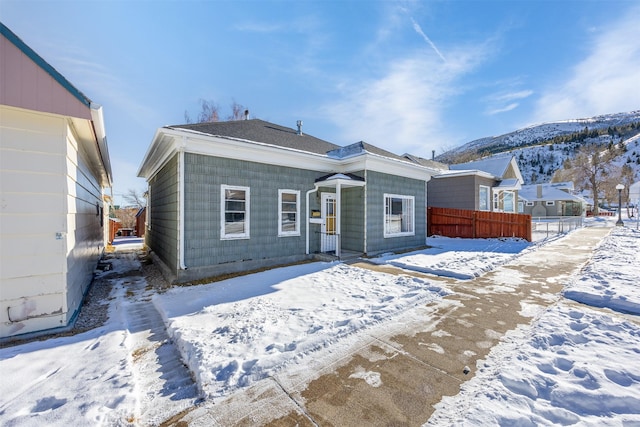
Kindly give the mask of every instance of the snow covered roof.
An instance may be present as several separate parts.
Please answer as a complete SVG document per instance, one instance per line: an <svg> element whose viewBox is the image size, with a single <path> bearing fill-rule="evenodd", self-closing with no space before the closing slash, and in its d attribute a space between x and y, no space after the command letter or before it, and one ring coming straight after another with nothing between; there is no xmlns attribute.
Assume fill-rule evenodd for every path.
<svg viewBox="0 0 640 427"><path fill-rule="evenodd" d="M466 163L449 165L450 170L477 170L486 172L499 179L503 178L508 171L510 166L512 166L517 177L522 184L524 181L514 157L512 156L495 156L484 159Z"/></svg>
<svg viewBox="0 0 640 427"><path fill-rule="evenodd" d="M553 186L541 184L536 184L532 185L526 185L521 187L518 194L521 199L528 201L555 201L560 200L580 202L586 202L583 198L569 193ZM541 188L541 197L538 196L538 189Z"/></svg>
<svg viewBox="0 0 640 427"><path fill-rule="evenodd" d="M500 190L520 190L521 187L520 182L517 178L509 178L511 179L506 179L501 181L496 187Z"/></svg>

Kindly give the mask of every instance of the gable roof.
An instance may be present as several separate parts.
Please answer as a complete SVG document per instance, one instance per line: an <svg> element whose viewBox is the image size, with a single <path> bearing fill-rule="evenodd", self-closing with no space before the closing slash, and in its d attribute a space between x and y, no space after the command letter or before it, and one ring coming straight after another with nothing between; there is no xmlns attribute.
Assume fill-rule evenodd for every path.
<svg viewBox="0 0 640 427"><path fill-rule="evenodd" d="M495 156L471 162L450 165L450 170L465 171L472 170L476 170L488 173L494 176L496 180L501 180L505 178L511 166L519 182L522 184L524 181L514 156Z"/></svg>
<svg viewBox="0 0 640 427"><path fill-rule="evenodd" d="M582 198L564 191L553 185L545 184L534 184L522 186L518 194L519 198L530 202L537 201L556 201L560 200L582 202L586 201ZM538 196L538 189L541 189L541 197Z"/></svg>
<svg viewBox="0 0 640 427"><path fill-rule="evenodd" d="M63 76L7 27L0 22L0 77L0 104L12 107L64 116L72 124L80 144L86 147L90 162L93 166L102 187L109 187L112 183L112 172L107 143L102 107L93 102L74 86Z"/></svg>
<svg viewBox="0 0 640 427"><path fill-rule="evenodd" d="M432 169L444 171L449 170L449 165L433 160L428 159L407 153L401 156L413 162Z"/></svg>
<svg viewBox="0 0 640 427"><path fill-rule="evenodd" d="M508 157L493 157L465 163L449 165L451 170L478 170L487 172L497 177L503 177L509 166L513 157Z"/></svg>
<svg viewBox="0 0 640 427"><path fill-rule="evenodd" d="M330 151L340 148L339 146L315 137L306 134L298 135L296 130L264 121L259 119L250 119L246 120L241 120L221 122L213 122L167 126L167 128L174 129L185 129L210 135L215 136L263 143L276 146L310 152L317 154L325 154Z"/></svg>
<svg viewBox="0 0 640 427"><path fill-rule="evenodd" d="M362 141L343 147L309 135L299 133L293 129L257 119L231 121L174 125L161 127L157 131L143 159L138 171L138 176L149 179L162 167L170 156L177 152L187 152L281 166L299 168L310 168L327 173L348 173L366 169L413 179L426 180L440 171L412 162L407 159Z"/></svg>
<svg viewBox="0 0 640 427"><path fill-rule="evenodd" d="M91 104L90 99L74 86L61 74L52 66L47 62L31 48L6 26L0 22L0 33L3 36L39 67L47 73L70 94L84 105L89 108Z"/></svg>

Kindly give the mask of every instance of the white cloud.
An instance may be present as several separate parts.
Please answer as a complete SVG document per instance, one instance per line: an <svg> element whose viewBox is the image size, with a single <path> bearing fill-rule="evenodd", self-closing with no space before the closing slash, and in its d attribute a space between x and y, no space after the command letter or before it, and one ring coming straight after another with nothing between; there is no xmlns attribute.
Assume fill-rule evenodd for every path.
<svg viewBox="0 0 640 427"><path fill-rule="evenodd" d="M486 114L491 115L493 115L513 110L519 106L519 103L511 103L503 107L493 109L486 112Z"/></svg>
<svg viewBox="0 0 640 427"><path fill-rule="evenodd" d="M421 36L423 37L425 41L426 41L442 60L443 62L447 62L445 58L437 47L432 41L423 31L419 24L412 18L411 19L414 30Z"/></svg>
<svg viewBox="0 0 640 427"><path fill-rule="evenodd" d="M634 7L619 14L624 17L619 21L606 26L606 30L594 38L589 55L573 67L570 74L565 81L546 89L537 104L533 122L540 122L552 120L586 117L602 114L635 110L640 108L640 38L640 7Z"/></svg>
<svg viewBox="0 0 640 427"><path fill-rule="evenodd" d="M390 60L390 64L382 76L358 81L351 80L342 84L338 89L343 97L322 109L325 115L342 129L343 140L353 142L363 140L398 154L408 152L429 157L432 149L438 151L451 139L450 132L456 132L445 128L442 114L448 103L448 99L457 94L456 84L461 77L474 69L483 60L487 49L479 45L462 49L452 50L449 54L449 60L443 63L439 57L427 56L422 52L400 59Z"/></svg>
<svg viewBox="0 0 640 427"><path fill-rule="evenodd" d="M495 94L487 98L489 105L484 113L488 115L493 115L510 111L515 109L521 104L518 102L514 102L531 96L534 92L531 90L522 90L518 91L512 91L504 93Z"/></svg>
<svg viewBox="0 0 640 427"><path fill-rule="evenodd" d="M526 98L530 96L534 93L532 90L521 90L521 91L505 93L505 94L496 95L494 98L495 101L502 101L506 102L516 100L522 99Z"/></svg>

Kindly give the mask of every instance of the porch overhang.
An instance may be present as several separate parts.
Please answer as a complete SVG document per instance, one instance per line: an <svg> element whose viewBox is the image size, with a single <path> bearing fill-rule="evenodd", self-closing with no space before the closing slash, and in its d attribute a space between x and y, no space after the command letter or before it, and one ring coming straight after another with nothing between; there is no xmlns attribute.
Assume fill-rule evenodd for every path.
<svg viewBox="0 0 640 427"><path fill-rule="evenodd" d="M311 193L316 192L321 188L334 188L336 196L335 211L335 231L338 236L338 241L335 252L337 257L340 257L341 249L340 237L341 233L341 190L345 188L362 187L366 186L366 182L363 178L353 174L335 173L320 177L314 181L314 189L309 190L306 195L306 206L309 206L309 197ZM306 228L306 254L310 254L309 241L309 226L312 218L308 218Z"/></svg>
<svg viewBox="0 0 640 427"><path fill-rule="evenodd" d="M366 184L365 180L355 175L349 174L336 173L318 178L315 182L316 189L322 187L328 188L332 188L361 187L365 186Z"/></svg>

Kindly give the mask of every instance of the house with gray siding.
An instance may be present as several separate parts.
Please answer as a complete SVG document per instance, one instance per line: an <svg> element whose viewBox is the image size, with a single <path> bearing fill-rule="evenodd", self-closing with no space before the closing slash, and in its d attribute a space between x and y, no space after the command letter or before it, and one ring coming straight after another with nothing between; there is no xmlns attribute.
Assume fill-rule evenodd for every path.
<svg viewBox="0 0 640 427"><path fill-rule="evenodd" d="M447 170L433 176L428 185L428 206L437 207L471 210L518 213L518 192L524 181L514 156L501 156L465 163L449 165Z"/></svg>
<svg viewBox="0 0 640 427"><path fill-rule="evenodd" d="M519 193L520 205L521 213L529 214L533 217L564 216L581 216L586 213L587 201L581 197L573 194L574 188L573 182L561 182L559 183L550 183L527 185L522 187Z"/></svg>
<svg viewBox="0 0 640 427"><path fill-rule="evenodd" d="M347 252L368 255L423 246L425 241L427 180L438 170L423 166L364 142L342 147L303 133L300 122L297 130L256 119L168 126L158 129L144 158L138 175L148 181L148 205L145 237L148 245L172 281L182 282L205 277L266 267L309 259L318 254L329 254L339 258Z"/></svg>

